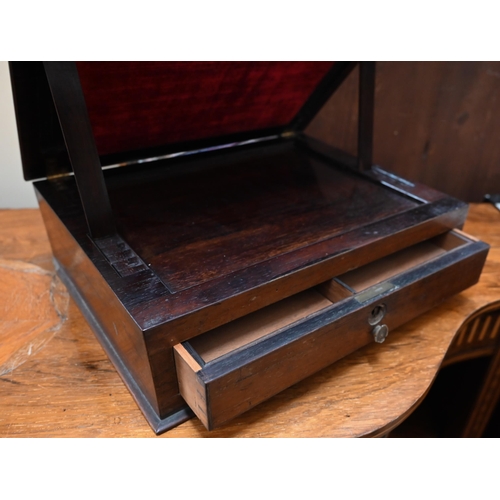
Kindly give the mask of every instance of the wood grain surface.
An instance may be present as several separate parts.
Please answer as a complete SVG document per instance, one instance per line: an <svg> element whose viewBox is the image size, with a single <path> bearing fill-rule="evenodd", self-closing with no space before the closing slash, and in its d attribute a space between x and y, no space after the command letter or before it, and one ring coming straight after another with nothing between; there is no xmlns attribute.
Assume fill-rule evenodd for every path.
<svg viewBox="0 0 500 500"><path fill-rule="evenodd" d="M53 275L50 249L38 210L0 210L0 295L3 301L0 322L0 436L55 437L155 437L153 433L72 300L66 304L67 295ZM469 316L482 307L500 301L500 233L497 229L500 219L500 213L488 205L476 205L471 208L465 231L489 243L491 250L479 284L447 301L435 309L391 333L384 344L367 346L267 401L215 431L207 432L196 418L166 433L162 437L342 437L383 435L410 414L428 390L458 329ZM19 350L25 353L22 364L8 366L8 361ZM24 333L20 325L28 318L39 320L38 330L29 322ZM37 339L46 339L37 349L25 348L30 343L37 343Z"/></svg>
<svg viewBox="0 0 500 500"><path fill-rule="evenodd" d="M497 139L500 125L497 117L500 111L500 102L497 98L500 87L500 61L411 62L377 62L375 97L373 150L373 161L408 180L420 182L468 202L481 202L485 193L500 193L500 170L498 166L500 155L500 143ZM353 154L357 152L358 72L357 67L329 101L308 128L308 134Z"/></svg>

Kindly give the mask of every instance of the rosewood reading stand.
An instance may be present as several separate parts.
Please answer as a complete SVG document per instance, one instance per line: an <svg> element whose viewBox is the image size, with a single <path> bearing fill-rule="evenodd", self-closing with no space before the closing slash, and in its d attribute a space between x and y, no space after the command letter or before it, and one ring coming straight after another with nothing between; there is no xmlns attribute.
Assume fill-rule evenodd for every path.
<svg viewBox="0 0 500 500"><path fill-rule="evenodd" d="M489 246L461 231L468 205L425 186L410 182L371 164L375 63L360 64L358 157L353 158L305 135L303 130L355 65L348 63L10 63L25 179L39 179L34 184L58 273L155 432L167 431L196 415L207 429L221 428L236 417L366 345L384 342L391 331L478 281ZM64 297L54 284L51 300Z"/></svg>

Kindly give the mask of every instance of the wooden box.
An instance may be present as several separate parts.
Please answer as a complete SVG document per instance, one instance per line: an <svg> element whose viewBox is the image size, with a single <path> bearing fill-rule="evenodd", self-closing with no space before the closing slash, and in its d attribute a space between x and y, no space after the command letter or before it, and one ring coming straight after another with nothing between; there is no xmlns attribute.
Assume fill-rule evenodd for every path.
<svg viewBox="0 0 500 500"><path fill-rule="evenodd" d="M196 414L209 430L372 341L382 342L392 329L478 281L489 246L460 232L468 205L444 194L400 178L371 163L375 63L360 63L358 157L352 157L306 136L303 130L356 64L352 63L10 63L25 179L34 183L58 272L154 430L159 434Z"/></svg>

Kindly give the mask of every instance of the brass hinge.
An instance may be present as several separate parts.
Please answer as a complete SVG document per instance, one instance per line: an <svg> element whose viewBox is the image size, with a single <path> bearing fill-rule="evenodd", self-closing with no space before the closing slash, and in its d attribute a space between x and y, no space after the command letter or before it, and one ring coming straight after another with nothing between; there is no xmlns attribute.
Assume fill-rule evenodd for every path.
<svg viewBox="0 0 500 500"><path fill-rule="evenodd" d="M47 180L52 181L57 180L64 177L68 177L68 173L58 173L60 174L55 174L49 175L47 176Z"/></svg>

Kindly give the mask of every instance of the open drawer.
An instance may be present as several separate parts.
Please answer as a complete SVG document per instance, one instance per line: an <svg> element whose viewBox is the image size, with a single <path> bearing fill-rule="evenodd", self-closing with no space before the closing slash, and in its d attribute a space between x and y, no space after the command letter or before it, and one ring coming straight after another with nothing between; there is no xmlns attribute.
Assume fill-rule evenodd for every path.
<svg viewBox="0 0 500 500"><path fill-rule="evenodd" d="M388 333L400 325L424 312L448 297L476 283L479 278L489 246L458 231L453 231L401 251L332 279L312 289L307 290L175 346L174 353L180 393L194 412L208 429L216 427L352 352L374 341L383 342Z"/></svg>

